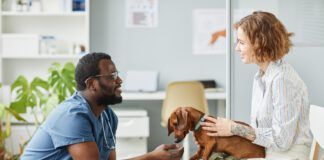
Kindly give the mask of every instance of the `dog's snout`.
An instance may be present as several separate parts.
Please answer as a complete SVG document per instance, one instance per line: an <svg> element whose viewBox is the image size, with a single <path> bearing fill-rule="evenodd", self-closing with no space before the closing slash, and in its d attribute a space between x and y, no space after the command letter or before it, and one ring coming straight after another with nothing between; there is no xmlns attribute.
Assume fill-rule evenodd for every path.
<svg viewBox="0 0 324 160"><path fill-rule="evenodd" d="M179 143L184 139L180 138L176 138L174 142L177 143Z"/></svg>

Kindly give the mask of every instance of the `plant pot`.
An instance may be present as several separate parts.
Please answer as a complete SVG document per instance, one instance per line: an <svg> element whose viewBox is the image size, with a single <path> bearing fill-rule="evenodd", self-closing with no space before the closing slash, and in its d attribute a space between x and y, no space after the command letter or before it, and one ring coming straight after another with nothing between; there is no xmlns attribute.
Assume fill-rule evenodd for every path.
<svg viewBox="0 0 324 160"><path fill-rule="evenodd" d="M0 147L0 160L4 160L5 154L5 149L2 147Z"/></svg>

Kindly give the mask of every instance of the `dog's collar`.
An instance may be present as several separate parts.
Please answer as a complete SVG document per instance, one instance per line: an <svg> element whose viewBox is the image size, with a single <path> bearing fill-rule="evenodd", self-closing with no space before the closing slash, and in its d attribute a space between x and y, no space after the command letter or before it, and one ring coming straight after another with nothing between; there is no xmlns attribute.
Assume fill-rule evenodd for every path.
<svg viewBox="0 0 324 160"><path fill-rule="evenodd" d="M201 122L204 122L205 120L204 115L202 115L200 119L195 126L194 131L196 131L200 128L201 124Z"/></svg>

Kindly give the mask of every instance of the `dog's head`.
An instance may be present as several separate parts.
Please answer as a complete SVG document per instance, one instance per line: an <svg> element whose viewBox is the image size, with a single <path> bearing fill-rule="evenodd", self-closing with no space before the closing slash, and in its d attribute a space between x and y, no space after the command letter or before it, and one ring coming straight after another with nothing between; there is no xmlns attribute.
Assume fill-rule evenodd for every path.
<svg viewBox="0 0 324 160"><path fill-rule="evenodd" d="M181 107L177 109L176 109L171 115L168 120L168 135L170 135L174 131L175 143L178 143L182 141L186 135L187 134L188 134L190 130L192 130L194 123L190 113L189 109L186 107Z"/></svg>

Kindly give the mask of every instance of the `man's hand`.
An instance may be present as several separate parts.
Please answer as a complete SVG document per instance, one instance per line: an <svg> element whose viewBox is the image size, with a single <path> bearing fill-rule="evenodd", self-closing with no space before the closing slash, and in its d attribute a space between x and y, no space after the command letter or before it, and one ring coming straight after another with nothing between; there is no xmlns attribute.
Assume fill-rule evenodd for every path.
<svg viewBox="0 0 324 160"><path fill-rule="evenodd" d="M163 144L159 146L153 151L143 155L129 159L130 160L180 160L184 151L184 148L179 146L180 145L174 144Z"/></svg>
<svg viewBox="0 0 324 160"><path fill-rule="evenodd" d="M151 154L151 158L155 160L180 160L184 151L184 148L179 146L180 145L174 144L163 144L159 146L156 149L150 153Z"/></svg>

